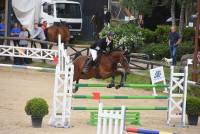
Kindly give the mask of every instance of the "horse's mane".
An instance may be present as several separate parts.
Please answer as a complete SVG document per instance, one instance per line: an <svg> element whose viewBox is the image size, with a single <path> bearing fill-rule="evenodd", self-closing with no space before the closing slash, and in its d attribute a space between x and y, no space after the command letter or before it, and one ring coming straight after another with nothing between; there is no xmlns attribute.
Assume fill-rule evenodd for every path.
<svg viewBox="0 0 200 134"><path fill-rule="evenodd" d="M119 48L115 48L111 51L114 52L125 52L121 49Z"/></svg>
<svg viewBox="0 0 200 134"><path fill-rule="evenodd" d="M122 51L122 49L118 48L114 48L113 51Z"/></svg>
<svg viewBox="0 0 200 134"><path fill-rule="evenodd" d="M53 26L62 27L63 26L69 28L69 27L68 23L64 21L59 21L61 22L54 22Z"/></svg>

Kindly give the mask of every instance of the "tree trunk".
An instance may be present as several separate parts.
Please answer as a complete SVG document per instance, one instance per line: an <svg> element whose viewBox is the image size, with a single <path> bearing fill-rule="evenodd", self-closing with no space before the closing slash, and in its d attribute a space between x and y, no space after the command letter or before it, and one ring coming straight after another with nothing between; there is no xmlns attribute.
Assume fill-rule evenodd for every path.
<svg viewBox="0 0 200 134"><path fill-rule="evenodd" d="M185 7L185 25L189 25L188 24L189 19L188 21L189 18L189 10L190 4L188 2Z"/></svg>
<svg viewBox="0 0 200 134"><path fill-rule="evenodd" d="M182 36L184 28L184 23L185 19L184 18L185 14L186 0L183 0L181 4L181 10L180 15L179 28L179 34Z"/></svg>
<svg viewBox="0 0 200 134"><path fill-rule="evenodd" d="M176 0L171 0L171 15L172 21L172 25L176 25L175 11L175 8Z"/></svg>

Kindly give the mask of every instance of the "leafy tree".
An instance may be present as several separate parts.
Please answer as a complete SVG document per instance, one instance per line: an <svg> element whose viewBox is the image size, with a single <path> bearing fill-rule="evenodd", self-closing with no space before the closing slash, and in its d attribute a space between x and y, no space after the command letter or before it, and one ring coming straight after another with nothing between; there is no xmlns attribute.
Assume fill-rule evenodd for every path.
<svg viewBox="0 0 200 134"><path fill-rule="evenodd" d="M152 14L153 9L157 6L164 6L168 4L169 2L166 0L121 0L121 5L124 7L127 14L128 15L130 16L134 10L136 10L145 15L147 15L151 16ZM128 10L128 14L127 12Z"/></svg>

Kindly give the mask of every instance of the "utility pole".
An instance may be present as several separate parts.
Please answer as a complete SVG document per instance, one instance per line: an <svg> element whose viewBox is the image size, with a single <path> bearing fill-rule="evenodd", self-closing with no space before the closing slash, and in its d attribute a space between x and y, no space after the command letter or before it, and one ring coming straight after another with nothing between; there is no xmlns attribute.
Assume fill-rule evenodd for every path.
<svg viewBox="0 0 200 134"><path fill-rule="evenodd" d="M5 26L5 32L4 36L6 37L8 34L8 0L5 0L5 16L4 20ZM7 45L7 40L5 40L5 44Z"/></svg>
<svg viewBox="0 0 200 134"><path fill-rule="evenodd" d="M195 41L194 56L193 71L192 76L192 80L196 82L198 81L198 72L197 74L198 70L197 72L198 57L199 42L199 35L200 21L200 0L198 0L197 5L197 19L196 26L195 37Z"/></svg>

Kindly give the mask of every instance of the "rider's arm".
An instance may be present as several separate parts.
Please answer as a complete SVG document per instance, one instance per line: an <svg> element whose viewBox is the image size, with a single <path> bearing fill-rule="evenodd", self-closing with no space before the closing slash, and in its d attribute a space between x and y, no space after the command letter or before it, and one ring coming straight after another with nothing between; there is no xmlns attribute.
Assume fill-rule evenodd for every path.
<svg viewBox="0 0 200 134"><path fill-rule="evenodd" d="M114 50L113 49L113 42L112 40L109 46L110 47L110 51Z"/></svg>

